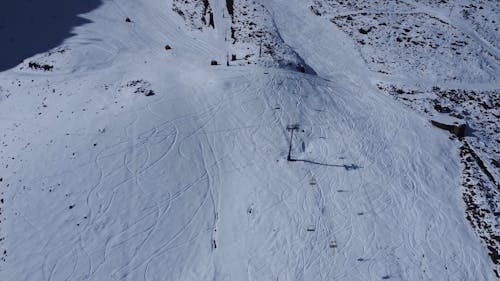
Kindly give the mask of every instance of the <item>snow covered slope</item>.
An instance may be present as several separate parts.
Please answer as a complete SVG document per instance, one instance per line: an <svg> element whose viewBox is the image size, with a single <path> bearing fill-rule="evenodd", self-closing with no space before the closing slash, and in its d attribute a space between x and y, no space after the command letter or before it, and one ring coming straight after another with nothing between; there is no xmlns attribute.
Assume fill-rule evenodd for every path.
<svg viewBox="0 0 500 281"><path fill-rule="evenodd" d="M369 68L377 74L370 77L381 91L392 96L403 104L419 112L431 121L447 117L458 118L459 123L465 124L465 133L459 133L463 199L466 206L466 217L487 247L498 278L500 278L500 152L500 120L499 45L500 33L498 29L499 13L498 0L460 0L456 1L436 0L399 1L385 0L342 1L338 0L310 0L310 9L316 16L327 18L350 37Z"/></svg>
<svg viewBox="0 0 500 281"><path fill-rule="evenodd" d="M0 134L1 242L3 255L0 267L0 280L147 280L495 280L495 276L486 248L466 220L460 180L459 142L429 124L427 119L379 92L371 80L373 76L351 39L326 18L316 16L303 0L260 1L271 24L265 26L271 52L243 67L241 61L224 63L231 52L245 53L250 41L240 45L227 41L227 32L235 25L228 12L226 1L192 1L181 7L181 1L147 0L109 0L83 17L91 22L74 29L75 35L53 50L30 57L13 69L0 73ZM213 17L214 28L202 20L198 16ZM290 63L281 64L282 54L288 54ZM193 20L178 15L184 9ZM311 71L301 73L300 64ZM224 65L210 65L213 59Z"/></svg>

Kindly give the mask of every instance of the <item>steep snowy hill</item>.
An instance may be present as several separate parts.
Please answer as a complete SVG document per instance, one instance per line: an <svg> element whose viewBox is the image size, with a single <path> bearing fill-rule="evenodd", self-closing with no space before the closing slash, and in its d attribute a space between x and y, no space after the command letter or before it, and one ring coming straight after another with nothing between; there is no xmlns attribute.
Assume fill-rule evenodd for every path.
<svg viewBox="0 0 500 281"><path fill-rule="evenodd" d="M383 94L376 86L396 79L378 75L343 26L313 12L308 0L245 1L203 0L108 0L86 14L63 44L28 58L14 68L0 73L0 137L1 246L0 280L138 280L452 280L495 280L498 270L485 241L468 222L462 187L461 142L431 125L427 117ZM491 58L492 69L478 66L477 76L463 76L495 91L498 67ZM395 76L404 74L405 67L395 69Z"/></svg>
<svg viewBox="0 0 500 281"><path fill-rule="evenodd" d="M466 205L466 217L487 247L489 256L494 264L496 274L499 279L500 251L500 149L500 121L499 46L500 33L498 29L499 9L498 1L490 0L472 1L468 0L450 1L435 0L417 1L329 1L315 0L310 3L311 12L320 17L327 18L353 40L361 56L371 71L379 73L371 78L379 89L411 108L420 112L436 125L455 132L459 139L462 176L463 198ZM439 124L440 120L448 120Z"/></svg>

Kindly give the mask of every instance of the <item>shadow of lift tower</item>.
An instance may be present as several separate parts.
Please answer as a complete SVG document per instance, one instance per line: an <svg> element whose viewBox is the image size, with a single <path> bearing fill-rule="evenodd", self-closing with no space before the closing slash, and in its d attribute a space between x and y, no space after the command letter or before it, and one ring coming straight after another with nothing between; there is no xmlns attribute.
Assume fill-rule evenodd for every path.
<svg viewBox="0 0 500 281"><path fill-rule="evenodd" d="M299 130L299 124L292 124L287 126L287 131L288 131L292 132L290 134L289 149L287 159L287 161L295 161L295 160L291 158L292 145L293 139L293 135L295 130Z"/></svg>
<svg viewBox="0 0 500 281"><path fill-rule="evenodd" d="M318 165L332 167L342 167L349 171L350 170L356 170L363 167L361 167L355 164L347 165L330 164L326 163L322 163L310 160L304 159L298 159L292 158L291 153L292 152L293 138L294 132L299 130L300 128L299 124L290 124L292 125L288 125L286 129L290 132L289 149L287 159L287 161L292 162L301 162Z"/></svg>

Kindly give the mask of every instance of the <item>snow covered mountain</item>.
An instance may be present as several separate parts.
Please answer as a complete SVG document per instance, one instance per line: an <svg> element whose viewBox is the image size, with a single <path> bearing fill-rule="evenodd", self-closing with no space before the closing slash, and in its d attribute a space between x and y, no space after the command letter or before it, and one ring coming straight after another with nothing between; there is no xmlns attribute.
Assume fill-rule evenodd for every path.
<svg viewBox="0 0 500 281"><path fill-rule="evenodd" d="M147 281L160 280L291 280L495 280L500 278L499 177L500 109L498 1L378 0L349 1L323 0L120 0L43 1L21 0L0 4L0 142L0 281L40 280Z"/></svg>

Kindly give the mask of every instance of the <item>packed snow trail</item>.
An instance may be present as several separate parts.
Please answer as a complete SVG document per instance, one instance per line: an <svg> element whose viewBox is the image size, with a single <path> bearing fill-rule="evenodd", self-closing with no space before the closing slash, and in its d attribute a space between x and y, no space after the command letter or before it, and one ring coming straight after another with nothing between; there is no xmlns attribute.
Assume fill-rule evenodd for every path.
<svg viewBox="0 0 500 281"><path fill-rule="evenodd" d="M250 67L209 66L210 59L225 57L220 31L188 31L169 8L170 1L142 1L109 1L87 16L95 22L77 29L77 36L68 40L72 61L54 59L64 67L52 73L36 73L14 69L0 74L3 89L12 95L0 101L0 125L5 139L2 160L10 164L2 170L3 184L9 183L6 193L5 239L9 254L0 274L2 280L347 280L494 280L486 253L465 220L460 190L457 146L424 119L376 92L363 76L368 74L357 55L333 25L329 34L322 21L312 17L301 1L274 1L268 4L284 39L319 75L315 76L285 70ZM310 162L287 162L289 134L286 129L291 123L300 125L293 139L292 157ZM148 97L134 93L135 80L146 79L156 95ZM164 40L173 45L173 52L164 53ZM122 22L125 14L133 18L133 25Z"/></svg>

